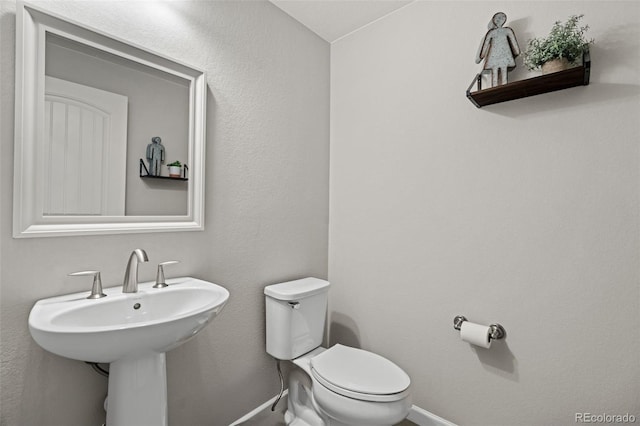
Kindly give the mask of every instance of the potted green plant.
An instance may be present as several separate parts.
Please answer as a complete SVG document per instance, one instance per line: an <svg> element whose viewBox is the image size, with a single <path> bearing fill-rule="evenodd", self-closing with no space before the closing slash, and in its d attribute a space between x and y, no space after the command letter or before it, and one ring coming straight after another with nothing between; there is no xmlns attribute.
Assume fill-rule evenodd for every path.
<svg viewBox="0 0 640 426"><path fill-rule="evenodd" d="M175 177L177 178L182 177L182 165L179 161L175 161L167 165L168 169L169 167L169 176L171 177Z"/></svg>
<svg viewBox="0 0 640 426"><path fill-rule="evenodd" d="M589 44L593 43L593 40L586 40L585 34L589 28L588 25L580 26L580 21L584 15L571 15L566 22L556 21L553 26L549 34L546 38L535 38L529 41L526 49L524 53L524 64L530 70L541 68L543 74L554 72L569 68L571 64L574 64L583 58L583 53L589 49Z"/></svg>

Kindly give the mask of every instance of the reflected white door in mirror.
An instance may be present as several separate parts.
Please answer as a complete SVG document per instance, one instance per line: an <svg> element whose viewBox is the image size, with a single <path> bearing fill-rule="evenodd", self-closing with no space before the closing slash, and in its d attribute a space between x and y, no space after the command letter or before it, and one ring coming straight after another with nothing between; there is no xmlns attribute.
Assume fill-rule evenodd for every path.
<svg viewBox="0 0 640 426"><path fill-rule="evenodd" d="M51 77L45 75L44 148L39 152L42 156L44 182L37 190L42 189L43 194L36 194L36 199L43 199L43 215L121 216L125 214L126 145L120 142L126 139L128 97Z"/></svg>
<svg viewBox="0 0 640 426"><path fill-rule="evenodd" d="M202 70L49 12L37 6L19 1L17 9L16 34L16 117L14 171L14 238L30 237L198 230L204 227L204 193L206 78ZM189 179L182 182L167 180L152 181L140 178L139 163L150 140L160 135L170 161L178 160L189 166ZM168 174L167 164L160 164Z"/></svg>

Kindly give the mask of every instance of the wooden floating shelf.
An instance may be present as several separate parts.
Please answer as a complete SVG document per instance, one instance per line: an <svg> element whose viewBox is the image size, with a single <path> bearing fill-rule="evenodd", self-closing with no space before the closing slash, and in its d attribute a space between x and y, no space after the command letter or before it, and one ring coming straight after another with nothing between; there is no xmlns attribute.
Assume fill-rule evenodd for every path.
<svg viewBox="0 0 640 426"><path fill-rule="evenodd" d="M480 82L480 76L478 74L466 92L467 98L478 108L489 105L565 89L578 86L589 84L591 63L589 53L585 52L583 59L583 65L557 72L514 82L473 92L471 92L473 85Z"/></svg>

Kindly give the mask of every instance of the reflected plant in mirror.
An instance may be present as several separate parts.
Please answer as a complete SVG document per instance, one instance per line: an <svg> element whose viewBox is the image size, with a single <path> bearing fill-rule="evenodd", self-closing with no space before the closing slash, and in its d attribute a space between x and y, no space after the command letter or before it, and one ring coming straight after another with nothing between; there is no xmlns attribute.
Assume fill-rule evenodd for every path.
<svg viewBox="0 0 640 426"><path fill-rule="evenodd" d="M169 170L169 176L175 178L183 177L182 176L182 165L180 161L175 161L167 165L167 166Z"/></svg>
<svg viewBox="0 0 640 426"><path fill-rule="evenodd" d="M52 14L27 3L18 3L16 49L20 60L16 61L16 115L14 217L14 237L97 234L186 230L203 229L204 159L206 81L203 71ZM184 158L191 166L189 182L140 179L139 163L144 157L148 162L150 176L161 176L161 166L168 154L175 158Z"/></svg>

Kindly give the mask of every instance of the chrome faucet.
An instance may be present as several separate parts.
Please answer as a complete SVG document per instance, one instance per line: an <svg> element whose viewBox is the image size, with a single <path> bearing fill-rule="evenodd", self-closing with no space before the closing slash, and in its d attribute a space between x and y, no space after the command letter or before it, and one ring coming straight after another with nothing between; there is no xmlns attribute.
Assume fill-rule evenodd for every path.
<svg viewBox="0 0 640 426"><path fill-rule="evenodd" d="M145 251L141 249L135 249L131 254L127 265L124 277L123 284L123 293L136 293L138 290L138 264L141 262L148 262L148 257Z"/></svg>

